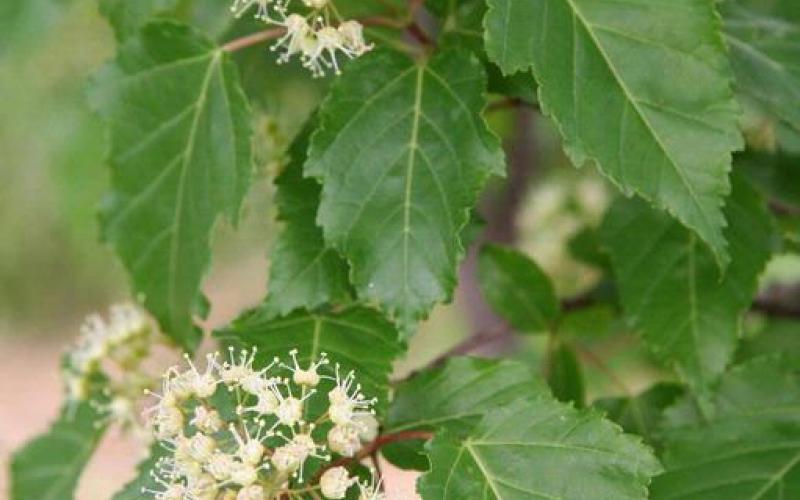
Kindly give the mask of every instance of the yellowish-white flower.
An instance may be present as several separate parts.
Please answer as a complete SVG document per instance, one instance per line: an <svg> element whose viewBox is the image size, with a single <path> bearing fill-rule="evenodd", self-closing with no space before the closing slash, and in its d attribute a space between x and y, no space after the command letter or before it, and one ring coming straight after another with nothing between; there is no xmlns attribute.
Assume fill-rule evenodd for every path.
<svg viewBox="0 0 800 500"><path fill-rule="evenodd" d="M357 481L350 478L347 470L343 467L332 467L324 472L320 479L320 486L321 492L326 499L341 499L345 498L348 488Z"/></svg>
<svg viewBox="0 0 800 500"><path fill-rule="evenodd" d="M323 467L333 459L328 450L350 457L362 447L361 435L372 428L372 401L364 396L353 371L342 377L338 366L335 373L324 373L329 363L323 354L301 367L296 350L290 351L291 364L285 364L276 359L260 369L255 350L230 353L229 361L220 363L217 354L208 355L203 370L186 359L187 368L171 367L163 378L162 393L155 396L155 405L146 411L151 429L170 454L159 462L153 472L159 488L144 491L159 500L175 495L182 499L235 500L276 500L293 491L304 491L304 469L309 460L314 459L322 463L326 480L315 487L328 498L339 498L357 481L333 468L333 473ZM347 415L348 424L329 426L337 412ZM286 370L291 371L291 377L280 377Z"/></svg>

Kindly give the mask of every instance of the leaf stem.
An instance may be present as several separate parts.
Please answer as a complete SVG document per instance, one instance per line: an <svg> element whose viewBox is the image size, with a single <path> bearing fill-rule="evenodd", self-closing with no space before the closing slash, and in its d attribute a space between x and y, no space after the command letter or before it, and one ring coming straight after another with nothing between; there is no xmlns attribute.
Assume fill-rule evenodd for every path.
<svg viewBox="0 0 800 500"><path fill-rule="evenodd" d="M274 28L261 31L242 37L233 40L228 42L222 46L222 50L229 53L237 51L260 43L280 37L285 33L285 29L281 27L279 28Z"/></svg>

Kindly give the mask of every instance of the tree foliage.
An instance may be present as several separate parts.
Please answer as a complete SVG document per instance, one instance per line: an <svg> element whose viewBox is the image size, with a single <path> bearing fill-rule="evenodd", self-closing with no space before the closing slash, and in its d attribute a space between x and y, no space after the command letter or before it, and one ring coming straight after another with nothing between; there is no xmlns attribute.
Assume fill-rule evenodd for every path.
<svg viewBox="0 0 800 500"><path fill-rule="evenodd" d="M133 295L173 343L191 357L205 336L219 343L228 365L211 356L212 371L238 364L260 376L269 368L293 371L265 382L273 388L319 369L323 376L297 394L271 393L276 399L309 398L323 387L344 386L354 408L375 410L376 429L358 429L357 449L328 465L316 455L304 479L283 476L276 498L345 498L327 493L320 478L341 464L353 476L347 498L357 498L355 478L371 475L359 462L379 453L397 467L421 471L416 490L423 499L721 499L800 498L800 429L797 336L800 303L795 286L763 289L765 270L774 256L800 251L800 16L789 0L760 3L743 0L422 0L234 1L231 19L219 4L202 0L99 1L99 9L113 30L117 55L90 79L88 101L107 126L109 190L100 210L100 233L125 265ZM120 406L109 395L119 388L101 377L84 398L74 387L55 425L13 455L11 499L72 499L82 470ZM570 226L564 242L588 281L558 275L559 265L495 230L517 225L515 209L532 167L530 123L554 126L552 156L564 149L564 163L595 165L613 201L582 204L580 183L572 181L553 225ZM221 219L236 227L253 179L270 179L273 210L248 214L261 220L274 215L280 225L269 251L269 290L261 302L209 335L202 321L210 307L202 288L214 256L214 229ZM438 350L427 363L413 357L420 325L438 305L451 302L462 277L498 316L496 331L475 331L449 350L434 321L423 328ZM139 498L165 487L150 472L184 450L156 445L115 499ZM620 375L608 352L621 346L642 346L648 370ZM343 397L331 392L303 412L310 429L329 428L327 407ZM231 416L248 412L239 390L213 386L209 392ZM220 480L219 499L266 478ZM473 357L494 343L515 360ZM249 438L268 424L255 419L240 430ZM270 447L295 438L270 432L262 438ZM290 125L276 118L283 105L293 116ZM610 380L614 391L598 389L598 376ZM268 85L252 84L253 75L268 75ZM289 353L296 367L273 362ZM587 179L591 173L583 171L558 178ZM560 238L542 228L543 240ZM309 86L311 76L328 80ZM8 11L24 12L16 1Z"/></svg>

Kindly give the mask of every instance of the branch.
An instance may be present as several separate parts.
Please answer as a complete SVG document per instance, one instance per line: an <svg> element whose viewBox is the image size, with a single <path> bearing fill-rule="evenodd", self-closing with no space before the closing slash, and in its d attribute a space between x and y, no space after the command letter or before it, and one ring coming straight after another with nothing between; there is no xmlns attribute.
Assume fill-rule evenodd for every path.
<svg viewBox="0 0 800 500"><path fill-rule="evenodd" d="M488 105L486 109L487 112L491 112L508 109L522 108L539 109L536 105L518 98L508 97L493 102Z"/></svg>
<svg viewBox="0 0 800 500"><path fill-rule="evenodd" d="M767 203L770 209L773 213L777 215L784 216L796 217L800 216L800 207L792 205L776 200L771 200Z"/></svg>
<svg viewBox="0 0 800 500"><path fill-rule="evenodd" d="M755 300L750 310L772 317L795 319L800 320L800 285L792 286L775 286L770 288Z"/></svg>
<svg viewBox="0 0 800 500"><path fill-rule="evenodd" d="M265 30L248 35L228 42L222 46L222 50L226 52L233 52L270 40L275 39L281 36L286 32L285 28L280 27Z"/></svg>

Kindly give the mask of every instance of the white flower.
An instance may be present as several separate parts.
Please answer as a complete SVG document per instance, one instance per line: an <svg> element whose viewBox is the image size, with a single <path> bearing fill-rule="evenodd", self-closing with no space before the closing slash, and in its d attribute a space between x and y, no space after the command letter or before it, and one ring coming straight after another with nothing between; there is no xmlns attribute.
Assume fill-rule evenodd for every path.
<svg viewBox="0 0 800 500"><path fill-rule="evenodd" d="M165 489L163 490L154 490L146 488L141 489L141 493L151 493L156 500L184 500L187 492L185 486L179 483L171 483L173 484L162 483Z"/></svg>
<svg viewBox="0 0 800 500"><path fill-rule="evenodd" d="M197 433L190 439L188 452L191 457L198 462L203 463L208 462L213 455L217 448L217 443L213 438L201 433Z"/></svg>
<svg viewBox="0 0 800 500"><path fill-rule="evenodd" d="M361 390L360 384L355 384L355 376L352 370L343 378L340 373L340 367L337 363L336 368L336 387L328 393L328 398L330 402L329 414L332 422L338 425L347 425L355 423L362 415L374 413L371 408L375 401L374 399L366 399Z"/></svg>
<svg viewBox="0 0 800 500"><path fill-rule="evenodd" d="M340 68L337 53L341 53L350 58L358 57L371 49L373 45L365 43L362 24L354 20L341 20L338 13L330 0L302 0L302 4L309 10L301 14L290 10L291 0L234 0L231 9L237 17L255 6L259 8L254 16L268 24L284 28L285 32L269 49L280 52L277 60L279 64L286 63L295 55L299 55L303 65L311 71L314 77L322 77L329 69L340 74ZM307 382L295 382L304 385L314 386L315 377L311 373L296 375ZM330 22L331 18L340 21L337 25ZM308 379L303 379L304 375L308 375Z"/></svg>
<svg viewBox="0 0 800 500"><path fill-rule="evenodd" d="M379 430L379 424L373 413L360 413L355 416L353 424L357 430L359 439L363 442L371 442L378 436Z"/></svg>
<svg viewBox="0 0 800 500"><path fill-rule="evenodd" d="M237 464L232 455L220 452L217 452L209 459L206 468L213 477L219 481L223 481L231 477L233 470L236 468Z"/></svg>
<svg viewBox="0 0 800 500"><path fill-rule="evenodd" d="M214 433L219 431L222 426L222 420L219 414L216 410L208 410L204 405L199 405L195 408L194 417L189 422L201 431L207 433Z"/></svg>
<svg viewBox="0 0 800 500"><path fill-rule="evenodd" d="M354 20L350 20L342 23L337 27L342 39L345 53L350 57L357 57L367 52L373 48L373 44L367 44L364 39L363 34L363 25L359 22Z"/></svg>
<svg viewBox="0 0 800 500"><path fill-rule="evenodd" d="M236 497L236 500L266 500L266 494L264 490L263 486L257 485L250 485L240 490Z"/></svg>
<svg viewBox="0 0 800 500"><path fill-rule="evenodd" d="M289 353L293 362L293 366L281 364L282 367L289 369L292 373L292 378L293 382L301 386L316 387L322 379L318 373L319 368L329 363L326 352L321 353L320 358L315 362L311 363L307 369L302 369L299 364L297 357L298 349L292 349Z"/></svg>
<svg viewBox="0 0 800 500"><path fill-rule="evenodd" d="M218 490L218 485L216 480L211 476L207 474L200 474L199 476L192 478L189 482L186 494L186 497L190 498L193 500L215 500Z"/></svg>
<svg viewBox="0 0 800 500"><path fill-rule="evenodd" d="M264 415L274 414L279 409L279 400L269 388L255 394L257 398L257 402L255 405L241 409L242 412L253 412Z"/></svg>
<svg viewBox="0 0 800 500"><path fill-rule="evenodd" d="M262 438L261 433L263 429L263 425L259 424L257 434L251 438L247 425L243 425L244 431L244 436L240 435L233 423L228 428L235 439L238 446L237 455L244 463L251 465L257 465L261 460L266 450L265 446L261 442Z"/></svg>
<svg viewBox="0 0 800 500"><path fill-rule="evenodd" d="M184 420L183 415L179 409L169 406L163 406L161 407L156 407L156 415L152 422L156 430L156 437L161 440L166 440L176 436L182 432Z"/></svg>
<svg viewBox="0 0 800 500"><path fill-rule="evenodd" d="M271 458L272 463L279 472L292 472L300 467L300 458L303 452L298 452L297 448L289 444L276 448Z"/></svg>
<svg viewBox="0 0 800 500"><path fill-rule="evenodd" d="M333 467L324 472L320 479L320 485L321 491L324 497L330 499L340 499L345 498L347 490L355 481L349 477L347 470L343 467Z"/></svg>
<svg viewBox="0 0 800 500"><path fill-rule="evenodd" d="M273 44L269 49L273 51L282 50L283 52L278 58L278 64L286 63L295 54L302 53L315 43L310 27L307 21L304 17L297 14L290 14L283 22L277 23L286 29L286 33Z"/></svg>
<svg viewBox="0 0 800 500"><path fill-rule="evenodd" d="M215 353L206 357L206 367L201 371L187 358L188 368L171 367L163 379L163 390L156 404L146 411L150 426L169 454L158 462L152 473L157 479L158 489L146 491L157 499L206 500L275 500L275 493L301 496L309 490L303 485L306 463L314 457L324 466L332 460L324 442L318 442L317 423L333 422L337 413L349 422L345 425L334 425L327 438L335 452L354 455L361 446L362 433L374 432L378 425L371 413L372 401L364 397L352 371L345 378L339 374L321 373L328 363L326 355L302 368L295 350L290 351L292 365L286 365L275 359L265 368L256 367L255 350L231 353L230 360L220 364ZM342 498L348 487L357 482L334 471L326 475L325 484L311 485L314 489L325 490L327 498ZM323 383L335 382L335 389L317 394L317 388ZM271 371L290 370L292 377L281 378ZM277 446L273 438L282 439L284 444ZM184 424L191 414L190 426Z"/></svg>
<svg viewBox="0 0 800 500"><path fill-rule="evenodd" d="M258 470L254 466L238 462L234 462L235 465L231 471L230 478L233 483L246 487L254 483L258 478Z"/></svg>
<svg viewBox="0 0 800 500"><path fill-rule="evenodd" d="M387 496L383 493L381 491L382 478L376 481L376 476L375 471L371 469L371 478L370 482L358 482L359 494L358 500L387 500Z"/></svg>
<svg viewBox="0 0 800 500"><path fill-rule="evenodd" d="M212 396L216 390L218 380L212 373L215 366L215 355L211 354L207 355L207 365L206 370L203 374L196 368L187 353L185 358L190 367L189 371L185 372L186 382L193 393L200 398L207 398Z"/></svg>
<svg viewBox="0 0 800 500"><path fill-rule="evenodd" d="M234 0L234 2L230 9L233 14L237 17L240 17L253 6L257 6L257 10L255 16L258 19L268 19L268 8L272 0Z"/></svg>
<svg viewBox="0 0 800 500"><path fill-rule="evenodd" d="M328 445L331 451L347 457L352 457L363 447L357 431L352 425L335 425L329 431L327 437Z"/></svg>

